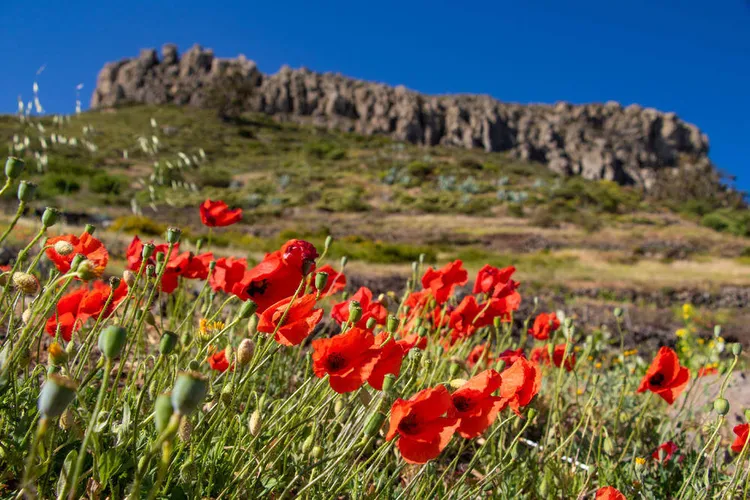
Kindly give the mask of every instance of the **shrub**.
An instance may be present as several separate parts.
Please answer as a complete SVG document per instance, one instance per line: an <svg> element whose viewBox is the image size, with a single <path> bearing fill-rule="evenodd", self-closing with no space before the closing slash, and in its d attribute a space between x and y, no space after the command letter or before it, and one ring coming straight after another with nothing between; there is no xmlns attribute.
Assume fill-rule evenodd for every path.
<svg viewBox="0 0 750 500"><path fill-rule="evenodd" d="M95 193L106 194L120 194L124 185L126 184L127 180L120 176L113 176L102 172L91 178L89 182L89 189Z"/></svg>
<svg viewBox="0 0 750 500"><path fill-rule="evenodd" d="M46 174L43 178L40 184L40 189L43 195L52 196L62 194L79 192L81 186L72 175L60 174Z"/></svg>
<svg viewBox="0 0 750 500"><path fill-rule="evenodd" d="M148 217L144 216L131 215L119 217L113 221L110 228L115 231L119 231L131 234L137 234L149 236L160 236L166 231L167 227L165 224L159 223Z"/></svg>
<svg viewBox="0 0 750 500"><path fill-rule="evenodd" d="M206 166L202 166L197 173L197 185L200 187L206 187L227 188L231 185L232 179L232 175L227 169Z"/></svg>
<svg viewBox="0 0 750 500"><path fill-rule="evenodd" d="M339 160L346 157L346 151L341 148L336 144L330 141L324 140L319 140L306 143L304 146L304 151L309 156L318 159Z"/></svg>

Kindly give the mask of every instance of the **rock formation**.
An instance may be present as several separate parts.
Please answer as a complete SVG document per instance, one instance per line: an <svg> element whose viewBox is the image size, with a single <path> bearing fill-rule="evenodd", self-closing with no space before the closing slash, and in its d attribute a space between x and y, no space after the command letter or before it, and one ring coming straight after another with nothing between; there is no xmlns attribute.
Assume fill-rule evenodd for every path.
<svg viewBox="0 0 750 500"><path fill-rule="evenodd" d="M330 73L316 73L304 68L294 70L285 65L274 75L263 75L254 63L241 55L235 59L221 59L197 45L179 57L176 46L169 44L162 48L161 61L154 49L142 50L139 57L106 64L100 73L91 103L92 108L110 107L127 103L205 105L210 87L218 80L230 74L241 74L256 90L247 104L247 111L258 111L290 120L366 134L381 134L418 144L482 148L488 151L508 151L518 159L542 162L559 174L583 176L588 179L610 179L622 184L634 184L648 188L653 184L659 170L678 166L714 170L708 158L708 139L696 126L684 122L674 114L634 105L624 107L617 103L574 105L562 102L552 105L525 105L502 102L485 95L424 95L404 88L363 81Z"/></svg>

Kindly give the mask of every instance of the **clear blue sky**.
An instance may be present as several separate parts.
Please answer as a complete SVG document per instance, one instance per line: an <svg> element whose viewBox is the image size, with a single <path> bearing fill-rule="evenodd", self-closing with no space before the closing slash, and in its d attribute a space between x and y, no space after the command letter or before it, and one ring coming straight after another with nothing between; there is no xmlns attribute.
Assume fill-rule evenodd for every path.
<svg viewBox="0 0 750 500"><path fill-rule="evenodd" d="M300 2L295 0L263 2L193 1L62 2L49 0L11 1L0 7L0 47L3 53L0 81L0 112L14 112L18 93L28 98L37 68L47 65L39 80L41 100L48 112L72 112L76 85L84 83L83 102L87 106L97 73L104 62L138 54L139 49L175 42L183 52L197 41L225 58L242 53L256 61L263 72L275 72L283 63L406 86L427 93L469 92L490 94L502 100L521 102L583 102L615 100L673 111L710 135L712 160L721 168L738 176L738 187L750 191L750 0L569 0L457 1Z"/></svg>

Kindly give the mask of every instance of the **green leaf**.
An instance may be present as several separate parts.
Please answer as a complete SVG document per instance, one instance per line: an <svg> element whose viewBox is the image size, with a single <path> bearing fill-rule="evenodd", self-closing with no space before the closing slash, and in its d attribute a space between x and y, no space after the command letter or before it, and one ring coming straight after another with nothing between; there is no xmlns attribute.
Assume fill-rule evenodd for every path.
<svg viewBox="0 0 750 500"><path fill-rule="evenodd" d="M121 461L116 448L112 448L105 451L99 460L98 468L99 480L103 485L106 485L110 478L114 476L118 471L121 465Z"/></svg>
<svg viewBox="0 0 750 500"><path fill-rule="evenodd" d="M69 476L71 474L78 456L78 451L74 449L69 452L64 461L59 477L56 490L57 497L60 498L66 488L66 484Z"/></svg>

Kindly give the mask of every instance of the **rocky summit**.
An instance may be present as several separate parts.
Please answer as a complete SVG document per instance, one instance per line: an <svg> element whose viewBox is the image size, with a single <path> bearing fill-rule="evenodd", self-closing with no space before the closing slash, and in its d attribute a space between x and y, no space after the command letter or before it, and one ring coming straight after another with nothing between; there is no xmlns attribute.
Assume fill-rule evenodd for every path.
<svg viewBox="0 0 750 500"><path fill-rule="evenodd" d="M155 49L144 49L137 58L107 63L100 72L91 103L92 108L112 107L129 103L194 105L205 106L211 87L223 78L240 76L254 89L245 105L247 110L266 113L284 119L365 134L383 134L396 139L418 144L482 148L487 151L507 151L519 159L541 162L562 175L579 175L589 179L603 179L650 188L664 169L692 168L703 171L714 169L708 158L708 139L696 126L683 121L675 115L633 104L625 107L616 102L577 105L561 102L551 105L506 103L485 95L425 95L402 87L363 81L331 73L317 73L304 68L294 69L284 66L274 75L261 74L254 62L241 55L233 60L215 57L212 50L196 45L180 56L175 45L167 44L162 48L161 59Z"/></svg>

